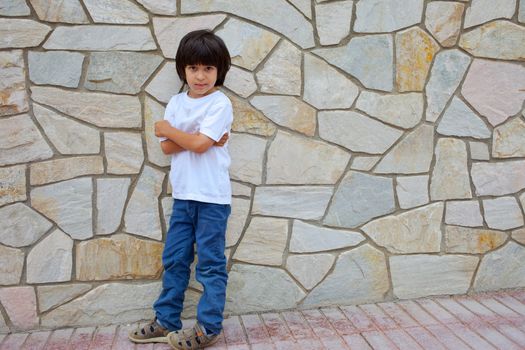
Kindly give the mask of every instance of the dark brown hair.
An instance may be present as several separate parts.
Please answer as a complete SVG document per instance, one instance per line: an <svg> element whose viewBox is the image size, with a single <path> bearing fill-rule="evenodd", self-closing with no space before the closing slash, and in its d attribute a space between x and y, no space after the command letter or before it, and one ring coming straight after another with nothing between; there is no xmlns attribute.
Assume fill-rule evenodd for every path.
<svg viewBox="0 0 525 350"><path fill-rule="evenodd" d="M179 45L176 55L176 67L177 73L181 80L186 84L185 73L186 66L199 64L209 66L213 66L217 68L217 80L214 86L223 86L226 75L231 65L231 60L230 55L226 46L222 39L209 30L197 30L186 34L182 39Z"/></svg>

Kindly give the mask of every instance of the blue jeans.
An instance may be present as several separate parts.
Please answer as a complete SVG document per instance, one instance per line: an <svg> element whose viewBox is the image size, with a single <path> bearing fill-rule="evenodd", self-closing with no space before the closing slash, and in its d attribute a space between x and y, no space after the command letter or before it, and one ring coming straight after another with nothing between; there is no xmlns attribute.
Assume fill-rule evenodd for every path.
<svg viewBox="0 0 525 350"><path fill-rule="evenodd" d="M198 260L196 268L196 278L203 286L203 293L197 306L197 320L208 330L216 334L222 330L223 313L225 304L227 280L225 249L225 236L227 221L231 211L230 205L226 205L175 199L162 258L164 268L163 281L163 289L158 299L154 304L156 316L162 325L172 331L182 329L180 317L183 308L184 294L188 286L190 275L190 266L194 259L194 243L196 243Z"/></svg>

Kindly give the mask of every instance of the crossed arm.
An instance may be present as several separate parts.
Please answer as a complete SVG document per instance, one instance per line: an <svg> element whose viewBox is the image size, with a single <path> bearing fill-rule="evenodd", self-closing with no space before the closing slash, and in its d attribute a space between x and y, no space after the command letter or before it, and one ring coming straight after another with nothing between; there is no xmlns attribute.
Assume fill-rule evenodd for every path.
<svg viewBox="0 0 525 350"><path fill-rule="evenodd" d="M197 153L203 153L213 146L217 146L222 147L228 139L228 133L224 134L220 140L216 142L207 136L199 133L195 134L190 134L182 131L171 126L169 122L165 120L155 123L155 135L158 137L165 137L169 139L161 142L161 148L164 154L171 154L180 152L184 150L188 150Z"/></svg>

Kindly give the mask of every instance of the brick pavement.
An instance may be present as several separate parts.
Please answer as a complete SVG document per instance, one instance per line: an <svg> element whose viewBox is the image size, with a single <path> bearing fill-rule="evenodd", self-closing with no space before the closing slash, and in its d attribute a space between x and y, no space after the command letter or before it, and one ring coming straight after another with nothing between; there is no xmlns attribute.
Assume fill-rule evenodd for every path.
<svg viewBox="0 0 525 350"><path fill-rule="evenodd" d="M227 318L224 323L224 331L218 343L208 350L293 350L350 349L357 350L426 349L481 350L490 349L513 350L525 349L525 290L513 290L503 292L487 293L468 296L438 297L354 306L329 307L309 310L296 310L243 315ZM127 340L127 332L138 325L107 326L75 328L0 335L0 350L60 350L65 349L84 350L169 350L169 346L165 344L152 344L134 345ZM193 321L186 321L186 327Z"/></svg>

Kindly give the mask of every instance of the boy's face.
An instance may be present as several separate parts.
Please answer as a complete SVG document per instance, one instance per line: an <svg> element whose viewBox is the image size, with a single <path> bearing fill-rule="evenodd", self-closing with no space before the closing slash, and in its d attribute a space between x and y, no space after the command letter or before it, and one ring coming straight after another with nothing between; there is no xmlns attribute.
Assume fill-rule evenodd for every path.
<svg viewBox="0 0 525 350"><path fill-rule="evenodd" d="M188 95L193 98L198 98L203 97L215 91L215 84L217 80L217 74L218 72L216 67L197 64L193 65L187 65L185 68L185 77L189 87Z"/></svg>

